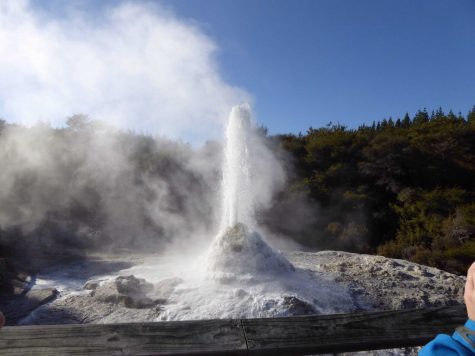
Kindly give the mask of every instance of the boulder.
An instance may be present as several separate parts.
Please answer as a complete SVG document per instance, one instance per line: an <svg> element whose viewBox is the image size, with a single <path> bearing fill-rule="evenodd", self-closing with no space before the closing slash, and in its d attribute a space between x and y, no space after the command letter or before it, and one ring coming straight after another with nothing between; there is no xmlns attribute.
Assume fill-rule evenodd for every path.
<svg viewBox="0 0 475 356"><path fill-rule="evenodd" d="M154 306L156 302L145 294L152 292L154 288L152 284L145 281L145 279L136 278L136 277L132 275L130 276L118 276L115 280L103 282L97 284L92 281L87 282L84 288L93 290L92 296L99 301L104 302L122 305L128 308L146 308Z"/></svg>
<svg viewBox="0 0 475 356"><path fill-rule="evenodd" d="M284 296L282 304L287 308L291 316L292 315L307 315L316 313L316 311L312 305L294 296Z"/></svg>

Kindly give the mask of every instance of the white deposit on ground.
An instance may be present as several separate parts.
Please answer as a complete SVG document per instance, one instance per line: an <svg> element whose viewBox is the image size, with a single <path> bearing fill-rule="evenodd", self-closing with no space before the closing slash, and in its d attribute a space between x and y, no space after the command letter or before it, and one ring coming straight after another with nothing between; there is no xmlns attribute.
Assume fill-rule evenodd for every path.
<svg viewBox="0 0 475 356"><path fill-rule="evenodd" d="M215 239L204 261L204 268L194 281L182 276L184 281L175 288L161 315L161 320L203 319L223 318L260 317L283 316L316 313L334 313L354 310L352 299L346 287L303 270L297 269L280 253L272 249L256 232L250 233L244 225L239 223L227 229Z"/></svg>
<svg viewBox="0 0 475 356"><path fill-rule="evenodd" d="M259 293L262 287L270 300L281 300L282 295L273 297L268 291L274 286L271 281L261 286L249 285L248 289L229 284L216 284L214 280L209 280L203 285L196 284L197 291L192 291L194 280L198 278L197 270L200 264L188 257L122 255L124 256L101 256L84 263L74 263L66 267L60 272L54 271L38 276L38 284L33 288L38 289L48 286L56 286L62 292L56 300L39 308L22 322L25 324L94 323L151 321L172 318L171 311L176 314L180 308L184 308L181 315L191 315L209 309L198 305L198 301L193 301L188 304L179 297L201 293L203 304L213 304L213 298L205 299L207 285L212 287L209 292L218 293L217 300L237 303L231 309L233 313L250 303L252 293ZM364 255L333 251L315 252L294 252L285 255L296 268L297 275L301 275L307 283L312 283L308 290L317 290L324 295L329 287L335 288L333 292L343 291L342 298L350 297L349 304L342 306L351 310L382 310L420 308L459 304L463 303L463 289L466 278L433 268L401 260L390 259L379 256ZM155 289L146 295L153 300L155 304L142 308L127 307L117 299L103 300L93 288L95 280L105 285L119 276L130 276L144 279L153 284ZM191 281L175 284L173 276L189 277ZM301 314L309 310L303 309L292 309ZM288 299L288 301L303 307L296 300ZM290 289L301 281L285 286ZM339 304L342 300L337 296L334 303ZM117 270L112 273L111 266L116 266ZM110 293L121 294L117 290Z"/></svg>

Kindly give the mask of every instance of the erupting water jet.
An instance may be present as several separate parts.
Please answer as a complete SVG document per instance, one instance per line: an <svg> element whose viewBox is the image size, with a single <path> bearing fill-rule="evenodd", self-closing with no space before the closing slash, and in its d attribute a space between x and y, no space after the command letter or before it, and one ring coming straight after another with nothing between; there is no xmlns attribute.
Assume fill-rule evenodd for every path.
<svg viewBox="0 0 475 356"><path fill-rule="evenodd" d="M253 143L250 108L246 103L232 108L225 134L226 140L224 154L222 192L222 204L223 214L221 224L221 230L212 245L208 257L208 273L211 278L226 280L236 278L254 279L256 275L281 273L294 271L294 267L279 253L273 250L261 237L255 230L253 194L251 188L253 184L253 163L252 159Z"/></svg>
<svg viewBox="0 0 475 356"><path fill-rule="evenodd" d="M259 146L259 139L253 130L249 105L243 104L232 108L225 134L225 141L221 203L222 213L220 230L210 247L206 256L204 273L197 279L188 278L173 291L168 304L161 315L161 320L174 320L239 317L263 317L293 315L323 312L348 311L348 306L353 304L346 290L335 287L334 283L302 270L297 270L283 254L273 249L258 233L255 218L255 198L254 194L258 159L255 148Z"/></svg>
<svg viewBox="0 0 475 356"><path fill-rule="evenodd" d="M250 157L251 143L251 121L250 108L246 103L232 108L225 134L225 144L223 168L222 197L222 205L223 215L221 223L221 228L226 228L234 226L237 222L250 225L253 211L253 197L250 191L251 177L251 170L252 170Z"/></svg>

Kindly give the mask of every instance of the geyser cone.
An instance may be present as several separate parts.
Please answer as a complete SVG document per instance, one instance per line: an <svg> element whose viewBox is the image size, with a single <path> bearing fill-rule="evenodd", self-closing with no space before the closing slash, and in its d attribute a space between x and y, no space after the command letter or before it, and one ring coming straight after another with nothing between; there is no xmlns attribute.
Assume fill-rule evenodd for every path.
<svg viewBox="0 0 475 356"><path fill-rule="evenodd" d="M261 278L265 276L281 275L295 270L291 263L286 260L284 256L271 248L261 237L257 232L250 232L248 228L242 223L237 223L232 227L228 228L217 237L211 247L208 259L208 277L224 281L240 279L252 279Z"/></svg>

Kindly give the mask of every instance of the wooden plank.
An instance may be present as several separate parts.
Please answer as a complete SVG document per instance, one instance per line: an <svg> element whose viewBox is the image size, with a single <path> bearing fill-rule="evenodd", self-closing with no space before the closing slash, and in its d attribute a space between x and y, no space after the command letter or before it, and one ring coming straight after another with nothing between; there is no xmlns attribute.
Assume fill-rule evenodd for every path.
<svg viewBox="0 0 475 356"><path fill-rule="evenodd" d="M188 354L193 355L247 355L246 344L239 320L202 320L204 321L107 324L58 325L5 327L0 332L0 354L5 355L170 355Z"/></svg>
<svg viewBox="0 0 475 356"><path fill-rule="evenodd" d="M145 323L25 326L4 327L0 332L0 355L7 355L181 355L267 355L297 355L354 351L424 345L438 333L452 333L456 326L463 324L467 318L464 306L432 309L348 314L238 320L212 320Z"/></svg>
<svg viewBox="0 0 475 356"><path fill-rule="evenodd" d="M309 316L282 318L256 319L241 320L243 325L250 355L299 355L356 351L415 346L423 345L432 339L437 333L447 333L452 334L456 326L463 324L466 320L467 316L464 306L415 310L317 316Z"/></svg>

